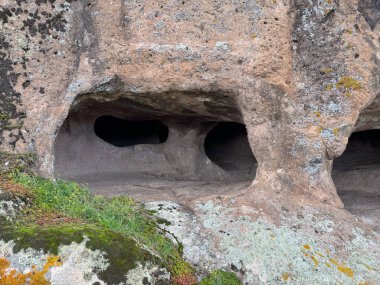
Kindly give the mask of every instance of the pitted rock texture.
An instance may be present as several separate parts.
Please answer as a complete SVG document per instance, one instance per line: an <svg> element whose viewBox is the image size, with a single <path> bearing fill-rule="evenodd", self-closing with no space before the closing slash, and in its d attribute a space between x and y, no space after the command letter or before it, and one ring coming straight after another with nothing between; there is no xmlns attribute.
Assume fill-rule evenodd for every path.
<svg viewBox="0 0 380 285"><path fill-rule="evenodd" d="M297 209L289 209L283 207L276 222L268 219L262 209L255 207L240 207L237 211L236 201L211 200L193 204L189 209L175 203L163 201L147 203L148 208L157 211L157 215L171 222L162 226L172 234L174 242L181 242L184 248L184 256L195 265L200 275L208 271L218 268L236 272L245 284L369 284L377 284L380 278L379 260L380 256L379 247L380 236L361 226L356 219L348 216L341 210L336 210L330 207L316 208L306 205Z"/></svg>
<svg viewBox="0 0 380 285"><path fill-rule="evenodd" d="M122 175L159 176L169 180L184 179L195 180L250 180L253 184L237 198L240 204L264 203L283 204L325 203L338 207L343 206L331 176L333 160L343 154L351 132L379 128L379 5L378 1L315 0L311 1L261 0L235 1L220 0L204 1L168 1L24 0L1 0L0 15L0 103L0 122L1 150L16 153L36 152L38 172L45 176L71 176L70 171L101 177L121 169ZM221 122L244 123L255 164L250 170L233 175L209 159L202 147L209 128ZM93 123L96 118L108 115L128 120L160 120L170 126L166 148L136 145L122 151L93 135ZM85 164L69 164L75 158ZM71 160L62 162L65 151ZM161 173L154 164L163 165ZM140 169L138 174L129 169Z"/></svg>

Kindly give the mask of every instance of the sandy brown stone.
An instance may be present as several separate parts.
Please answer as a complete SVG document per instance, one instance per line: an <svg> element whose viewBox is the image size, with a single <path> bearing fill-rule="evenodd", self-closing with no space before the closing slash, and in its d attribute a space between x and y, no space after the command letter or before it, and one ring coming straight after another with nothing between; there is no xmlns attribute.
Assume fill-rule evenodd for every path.
<svg viewBox="0 0 380 285"><path fill-rule="evenodd" d="M116 171L122 161L131 161L138 166L127 167L141 170L141 174L164 176L169 179L217 180L227 172L212 163L203 152L203 140L216 121L245 123L251 148L257 162L257 171L243 177L254 182L241 197L241 203L257 203L261 200L324 203L343 207L331 177L332 160L342 154L352 131L378 128L379 44L378 8L374 2L346 1L211 1L18 1L2 0L0 10L1 68L2 77L1 112L1 149L5 151L36 152L39 174L51 177L75 164L78 168L71 171L96 175ZM97 117L108 114L130 120L159 119L169 124L169 138L166 151L159 147L135 147L131 152L113 149L94 136L91 125ZM86 152L89 158L104 153L89 164L76 164L75 159L86 161ZM77 126L72 137L68 125ZM62 153L67 152L68 162L62 161ZM115 160L107 162L107 152ZM66 129L68 133L64 140L61 135ZM146 164L153 166L146 171Z"/></svg>

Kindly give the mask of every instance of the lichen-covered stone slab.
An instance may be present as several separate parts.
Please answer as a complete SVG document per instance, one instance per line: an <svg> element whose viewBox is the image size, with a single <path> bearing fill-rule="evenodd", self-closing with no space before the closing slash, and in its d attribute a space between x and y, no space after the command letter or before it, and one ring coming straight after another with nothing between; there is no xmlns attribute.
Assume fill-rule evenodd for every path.
<svg viewBox="0 0 380 285"><path fill-rule="evenodd" d="M342 212L327 211L323 208L319 209L306 206L293 213L289 213L288 209L284 208L279 222L270 221L265 216L261 209L247 206L236 209L233 203L225 203L210 200L202 203L196 203L192 208L192 213L179 205L171 202L150 202L147 207L156 211L158 215L169 222L161 225L172 234L175 240L183 245L185 258L195 264L200 272L210 271L217 268L222 268L237 272L246 284L377 284L380 279L380 235L361 229L360 224L348 215L342 219Z"/></svg>

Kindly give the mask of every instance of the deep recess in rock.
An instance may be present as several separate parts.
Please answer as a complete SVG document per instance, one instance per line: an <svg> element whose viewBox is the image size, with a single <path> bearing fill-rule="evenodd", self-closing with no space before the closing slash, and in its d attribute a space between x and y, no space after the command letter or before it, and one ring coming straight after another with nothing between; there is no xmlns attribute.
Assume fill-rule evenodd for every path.
<svg viewBox="0 0 380 285"><path fill-rule="evenodd" d="M89 183L96 180L100 181L133 180L135 183L125 183L125 185L139 185L143 188L154 180L167 181L171 183L175 181L204 182L211 183L225 181L232 182L254 180L257 164L249 145L245 126L239 123L223 122L217 117L213 118L197 115L161 113L162 112L125 100L119 100L99 102L89 98L75 105L60 128L55 144L55 174L59 177ZM162 189L170 189L166 186Z"/></svg>
<svg viewBox="0 0 380 285"><path fill-rule="evenodd" d="M206 154L210 160L226 171L242 171L246 173L253 173L256 164L256 160L251 150L248 139L245 125L239 123L229 122L222 122L216 126L207 134L204 145Z"/></svg>
<svg viewBox="0 0 380 285"><path fill-rule="evenodd" d="M367 130L353 133L349 139L345 152L338 158L334 162L334 169L339 170L369 169L370 168L380 168L380 130Z"/></svg>
<svg viewBox="0 0 380 285"><path fill-rule="evenodd" d="M362 0L364 1L359 1L358 6L358 10L362 13L366 20L369 25L370 25L371 29L374 29L379 21L380 21L380 0Z"/></svg>
<svg viewBox="0 0 380 285"><path fill-rule="evenodd" d="M102 116L95 120L94 131L97 136L107 142L118 147L122 147L143 144L160 144L165 142L168 137L168 127L163 124L158 120L136 121L123 120L112 116Z"/></svg>
<svg viewBox="0 0 380 285"><path fill-rule="evenodd" d="M346 149L342 156L336 159L333 166L332 176L338 192L344 204L346 209L359 217L364 221L373 225L380 231L380 139L380 130L368 130L353 133L350 138Z"/></svg>

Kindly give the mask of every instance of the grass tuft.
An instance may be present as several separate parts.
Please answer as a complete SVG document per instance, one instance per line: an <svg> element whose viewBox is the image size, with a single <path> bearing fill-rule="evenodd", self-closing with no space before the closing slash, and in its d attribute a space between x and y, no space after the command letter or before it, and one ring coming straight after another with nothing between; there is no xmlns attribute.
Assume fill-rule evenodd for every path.
<svg viewBox="0 0 380 285"><path fill-rule="evenodd" d="M12 176L13 181L19 183L32 191L34 198L34 206L47 212L52 212L57 211L70 218L79 219L89 222L121 234L132 237L135 240L142 246L157 256L161 258L164 266L171 272L173 276L180 276L186 274L193 274L192 266L183 260L180 247L173 244L171 240L164 236L165 233L157 227L157 221L153 219L150 213L132 199L126 196L115 197L111 199L101 196L91 195L87 189L73 182L69 182L58 179L54 181L22 173L14 173Z"/></svg>

